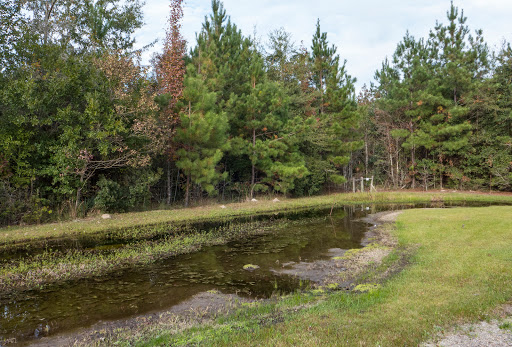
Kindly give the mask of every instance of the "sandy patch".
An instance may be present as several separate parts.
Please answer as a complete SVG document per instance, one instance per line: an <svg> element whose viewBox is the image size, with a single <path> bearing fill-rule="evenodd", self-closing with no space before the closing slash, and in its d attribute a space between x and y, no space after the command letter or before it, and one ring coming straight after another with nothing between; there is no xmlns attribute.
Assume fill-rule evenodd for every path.
<svg viewBox="0 0 512 347"><path fill-rule="evenodd" d="M501 319L488 322L484 321L472 324L466 324L457 326L447 333L421 345L421 347L481 347L508 347L512 346L512 304L500 306L495 312Z"/></svg>
<svg viewBox="0 0 512 347"><path fill-rule="evenodd" d="M512 330L508 329L501 329L499 325L504 324L495 320L490 322L482 322L475 324L471 324L460 326L453 332L445 336L437 342L432 342L423 344L422 347L454 347L458 346L471 347L508 347L512 346Z"/></svg>

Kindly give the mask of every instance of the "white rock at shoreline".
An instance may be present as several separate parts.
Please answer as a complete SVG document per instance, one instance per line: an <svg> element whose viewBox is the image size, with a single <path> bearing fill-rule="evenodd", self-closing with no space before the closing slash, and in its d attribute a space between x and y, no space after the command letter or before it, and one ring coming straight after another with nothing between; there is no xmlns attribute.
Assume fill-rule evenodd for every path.
<svg viewBox="0 0 512 347"><path fill-rule="evenodd" d="M110 214L104 214L100 217L103 219L111 219L112 218Z"/></svg>

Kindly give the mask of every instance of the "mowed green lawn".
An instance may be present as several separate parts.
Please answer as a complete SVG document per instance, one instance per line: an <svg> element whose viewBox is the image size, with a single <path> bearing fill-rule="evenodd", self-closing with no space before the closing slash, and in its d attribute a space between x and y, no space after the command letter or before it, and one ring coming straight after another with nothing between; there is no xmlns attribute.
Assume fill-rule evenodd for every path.
<svg viewBox="0 0 512 347"><path fill-rule="evenodd" d="M415 346L457 324L493 318L493 309L512 299L512 207L474 208L408 210L398 217L396 234L402 247L417 247L404 270L373 292L361 294L348 294L339 292L327 295L325 300L306 308L295 310L291 308L299 302L308 302L307 294L295 295L278 303L243 309L230 317L219 319L215 325L190 329L178 335L172 335L163 330L147 334L137 342L141 345L152 345L202 343L207 345L320 346L344 345L349 346Z"/></svg>

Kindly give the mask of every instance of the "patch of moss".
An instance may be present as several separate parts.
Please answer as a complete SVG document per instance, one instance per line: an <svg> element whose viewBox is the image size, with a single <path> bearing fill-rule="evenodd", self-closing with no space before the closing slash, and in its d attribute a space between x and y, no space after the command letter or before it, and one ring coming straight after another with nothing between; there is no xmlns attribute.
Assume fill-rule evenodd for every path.
<svg viewBox="0 0 512 347"><path fill-rule="evenodd" d="M311 290L311 292L312 294L317 295L325 293L325 291L323 287L318 287L317 289Z"/></svg>
<svg viewBox="0 0 512 347"><path fill-rule="evenodd" d="M363 284L360 284L356 286L353 290L357 292L365 293L366 292L373 292L381 287L379 284L367 283Z"/></svg>

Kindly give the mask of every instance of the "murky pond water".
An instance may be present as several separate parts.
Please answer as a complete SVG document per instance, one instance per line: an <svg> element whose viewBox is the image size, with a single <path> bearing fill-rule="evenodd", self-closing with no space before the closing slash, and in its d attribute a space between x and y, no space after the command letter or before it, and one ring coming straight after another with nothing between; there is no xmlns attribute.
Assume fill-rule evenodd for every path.
<svg viewBox="0 0 512 347"><path fill-rule="evenodd" d="M274 232L249 237L220 246L207 247L198 252L172 258L144 267L137 267L101 277L52 286L43 290L24 292L0 300L0 342L13 337L19 342L64 332L80 327L86 327L101 321L118 319L171 308L198 293L212 290L244 296L264 298L277 291L282 293L291 292L304 287L307 283L291 276L279 275L272 271L287 262L308 262L329 258L329 250L334 248L345 249L359 248L369 225L359 220L369 213L386 210L407 208L413 206L360 206L337 208L330 218L328 210L290 213L285 217L292 222ZM260 267L257 271L247 271L242 268L246 264L254 264Z"/></svg>

